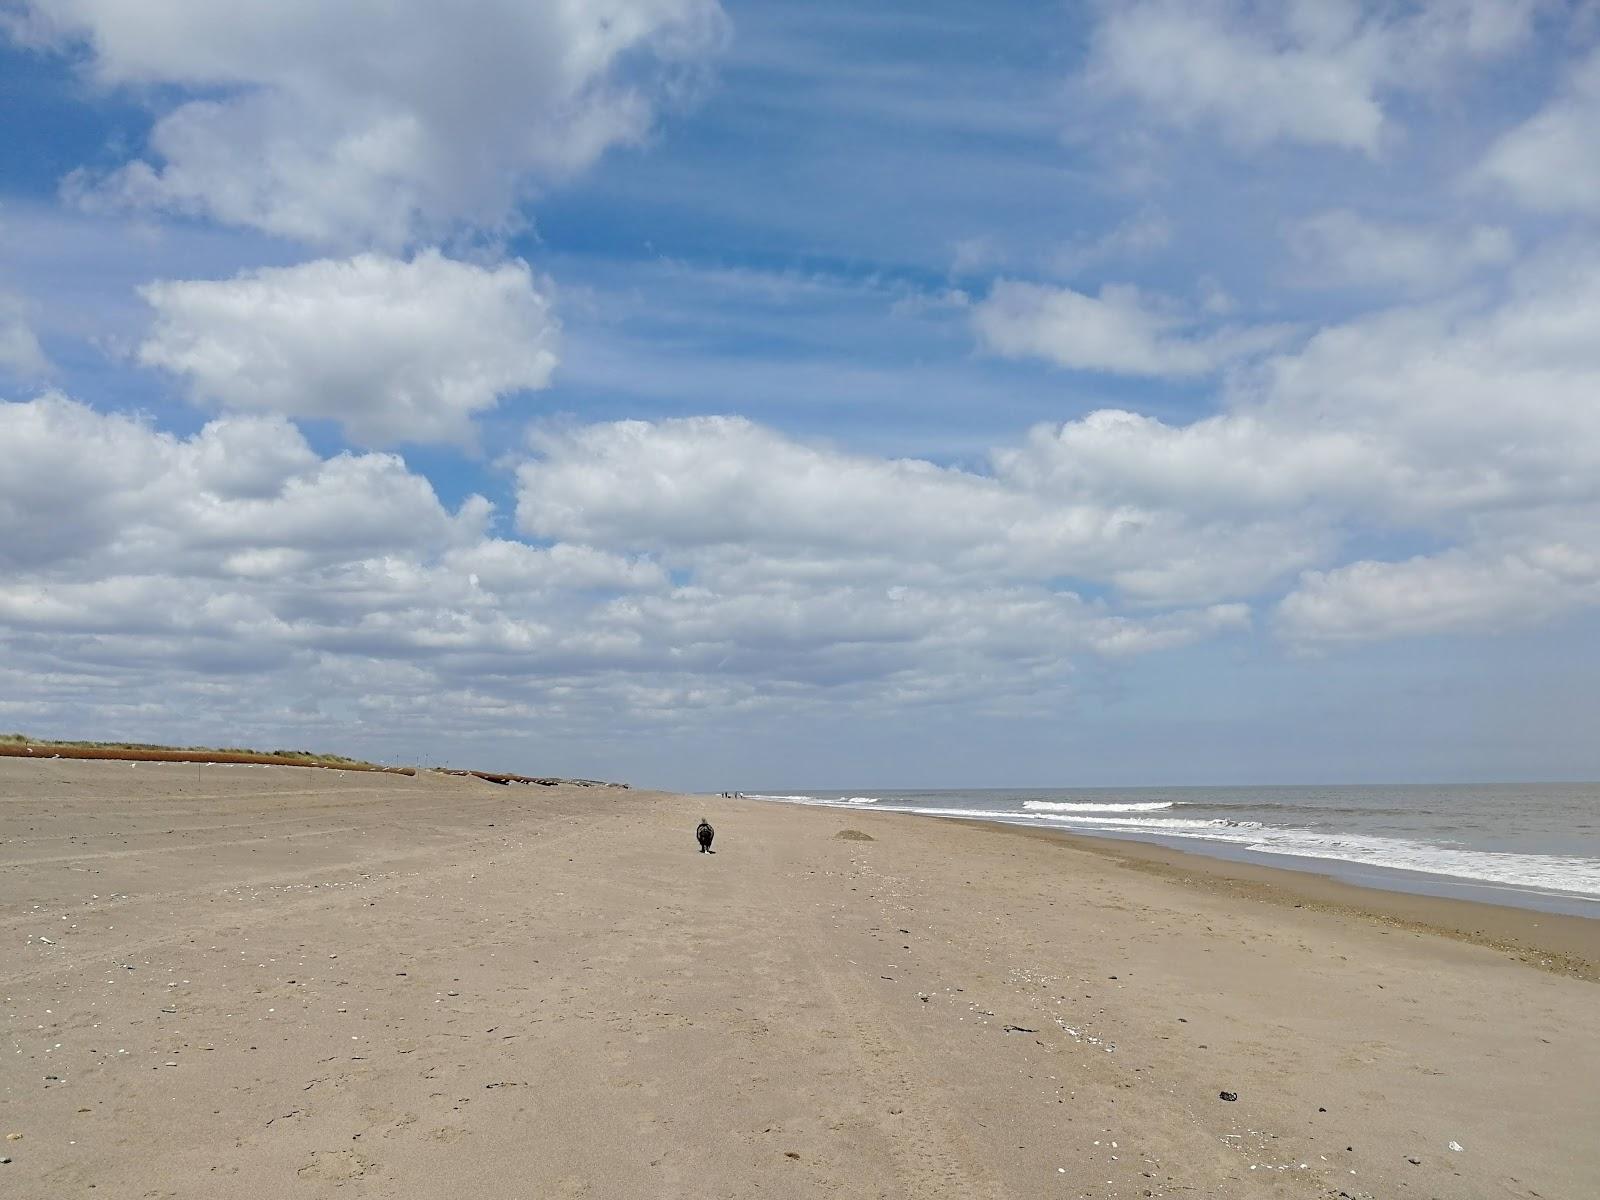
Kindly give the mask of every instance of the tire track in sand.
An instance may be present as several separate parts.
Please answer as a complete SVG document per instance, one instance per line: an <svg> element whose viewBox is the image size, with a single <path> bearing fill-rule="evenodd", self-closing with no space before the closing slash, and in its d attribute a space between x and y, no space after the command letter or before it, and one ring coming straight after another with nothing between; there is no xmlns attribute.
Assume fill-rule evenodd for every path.
<svg viewBox="0 0 1600 1200"><path fill-rule="evenodd" d="M1007 1200L1009 1192L981 1166L981 1159L955 1121L957 1106L949 1092L930 1078L908 1039L896 1032L892 1015L885 1010L882 995L873 991L828 944L828 935L816 925L815 909L799 918L789 909L783 926L791 930L862 1066L859 1077L878 1114L896 1111L893 1125L880 1125L895 1160L901 1195L916 1200ZM778 874L777 863L768 863L767 877Z"/></svg>

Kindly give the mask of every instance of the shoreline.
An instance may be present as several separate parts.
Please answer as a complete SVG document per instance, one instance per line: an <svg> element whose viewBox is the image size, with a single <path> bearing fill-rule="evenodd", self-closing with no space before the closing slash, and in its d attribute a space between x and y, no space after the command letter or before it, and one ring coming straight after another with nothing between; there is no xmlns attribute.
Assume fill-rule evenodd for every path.
<svg viewBox="0 0 1600 1200"><path fill-rule="evenodd" d="M1393 787L1246 789L1239 793L1208 787L1169 789L942 789L853 796L824 789L812 793L734 793L743 798L994 823L1127 842L1155 844L1184 853L1327 876L1362 887L1514 907L1600 920L1600 842L1591 818L1600 799L1600 784L1527 785L1487 789L1480 797L1462 796L1441 785L1418 785L1417 796L1398 798Z"/></svg>
<svg viewBox="0 0 1600 1200"><path fill-rule="evenodd" d="M1402 930L1430 934L1498 950L1527 965L1592 982L1600 982L1600 920L1472 899L1428 895L1350 882L1315 871L1244 862L1153 843L1047 830L1032 830L974 821L1019 836L1069 843L1076 849L1110 858L1126 867L1217 894L1357 918Z"/></svg>
<svg viewBox="0 0 1600 1200"><path fill-rule="evenodd" d="M1240 861L1147 841L986 821L861 808L827 808L838 815L969 825L989 833L1057 844L1114 861L1125 867L1213 894L1354 918L1418 934L1428 934L1497 950L1524 964L1564 976L1600 983L1600 920L1480 900L1428 895L1348 882L1320 872Z"/></svg>
<svg viewBox="0 0 1600 1200"><path fill-rule="evenodd" d="M1384 879L1400 872L1337 859L1304 859L1305 867L1245 859L1241 853L1211 852L1129 834L1095 833L969 817L951 817L861 806L788 803L740 795L737 802L821 809L844 816L893 817L977 827L992 832L1045 840L1109 858L1130 868L1221 894L1356 917L1412 932L1428 933L1501 951L1524 963L1567 976L1600 983L1600 903L1594 917L1525 904L1448 894L1456 885L1465 891L1478 881L1417 874L1422 879L1440 881L1438 892L1384 885ZM1342 872L1358 869L1368 874L1372 882L1340 878Z"/></svg>

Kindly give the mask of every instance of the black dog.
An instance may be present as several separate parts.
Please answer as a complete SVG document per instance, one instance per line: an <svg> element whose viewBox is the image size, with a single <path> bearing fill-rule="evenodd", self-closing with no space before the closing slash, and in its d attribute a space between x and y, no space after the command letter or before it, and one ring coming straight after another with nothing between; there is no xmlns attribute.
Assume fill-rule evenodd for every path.
<svg viewBox="0 0 1600 1200"><path fill-rule="evenodd" d="M714 829L703 817L695 831L698 844L702 853L714 853L711 848L715 833Z"/></svg>

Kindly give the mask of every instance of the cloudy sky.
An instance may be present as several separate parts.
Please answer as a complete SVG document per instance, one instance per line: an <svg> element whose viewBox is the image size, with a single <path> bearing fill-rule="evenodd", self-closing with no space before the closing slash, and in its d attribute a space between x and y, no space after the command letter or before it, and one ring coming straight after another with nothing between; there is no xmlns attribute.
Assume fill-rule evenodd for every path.
<svg viewBox="0 0 1600 1200"><path fill-rule="evenodd" d="M1600 6L1583 0L1136 0L1099 4L713 0L274 0L0 0L0 726L43 734L290 746L712 789L1600 777Z"/></svg>

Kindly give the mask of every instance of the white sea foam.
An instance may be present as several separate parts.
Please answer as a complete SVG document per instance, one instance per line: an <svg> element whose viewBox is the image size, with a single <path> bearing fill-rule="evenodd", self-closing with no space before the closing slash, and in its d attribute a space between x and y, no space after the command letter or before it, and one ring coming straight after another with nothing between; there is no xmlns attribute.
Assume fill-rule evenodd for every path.
<svg viewBox="0 0 1600 1200"><path fill-rule="evenodd" d="M1036 827L1051 827L1220 842L1262 853L1311 859L1328 860L1444 876L1491 885L1565 893L1600 900L1600 860L1578 856L1479 850L1402 838L1317 831L1221 818L1189 818L1119 815L1171 808L1171 802L1142 802L1089 808L1045 801L1024 801L1022 809L977 809L887 804L879 810ZM751 798L846 808L867 798L829 800L810 796L755 796Z"/></svg>
<svg viewBox="0 0 1600 1200"><path fill-rule="evenodd" d="M1172 801L1119 803L1031 801L1023 801L1023 809L1032 811L1070 813L1092 813L1149 812L1170 809L1175 805Z"/></svg>
<svg viewBox="0 0 1600 1200"><path fill-rule="evenodd" d="M1340 861L1447 876L1514 887L1568 892L1600 899L1600 861L1577 856L1486 851L1436 845L1406 839L1320 833L1292 828L1239 830L1217 840L1246 843L1253 850L1289 856Z"/></svg>
<svg viewBox="0 0 1600 1200"><path fill-rule="evenodd" d="M972 819L1008 821L1014 823L1029 823L1036 819L1026 814L1001 812L993 810L963 809L936 807L907 807L895 806L884 811L904 812L918 815Z"/></svg>
<svg viewBox="0 0 1600 1200"><path fill-rule="evenodd" d="M1274 827L1251 821L1075 816L1053 813L1044 819L1086 829L1102 828L1114 831L1223 842L1263 853L1345 862L1446 876L1514 887L1556 890L1600 898L1600 861L1576 856L1488 851L1433 844L1408 839L1314 831L1292 827Z"/></svg>
<svg viewBox="0 0 1600 1200"><path fill-rule="evenodd" d="M842 797L832 799L803 794L794 795L746 793L743 798L761 800L830 806L847 804L852 805L863 805L880 803L878 798L864 796Z"/></svg>
<svg viewBox="0 0 1600 1200"><path fill-rule="evenodd" d="M1140 829L1165 833L1226 830L1230 828L1257 830L1264 828L1258 821L1234 821L1223 818L1150 818L1058 813L1029 814L1036 820L1071 823L1097 827ZM1213 836L1209 831L1200 836Z"/></svg>

